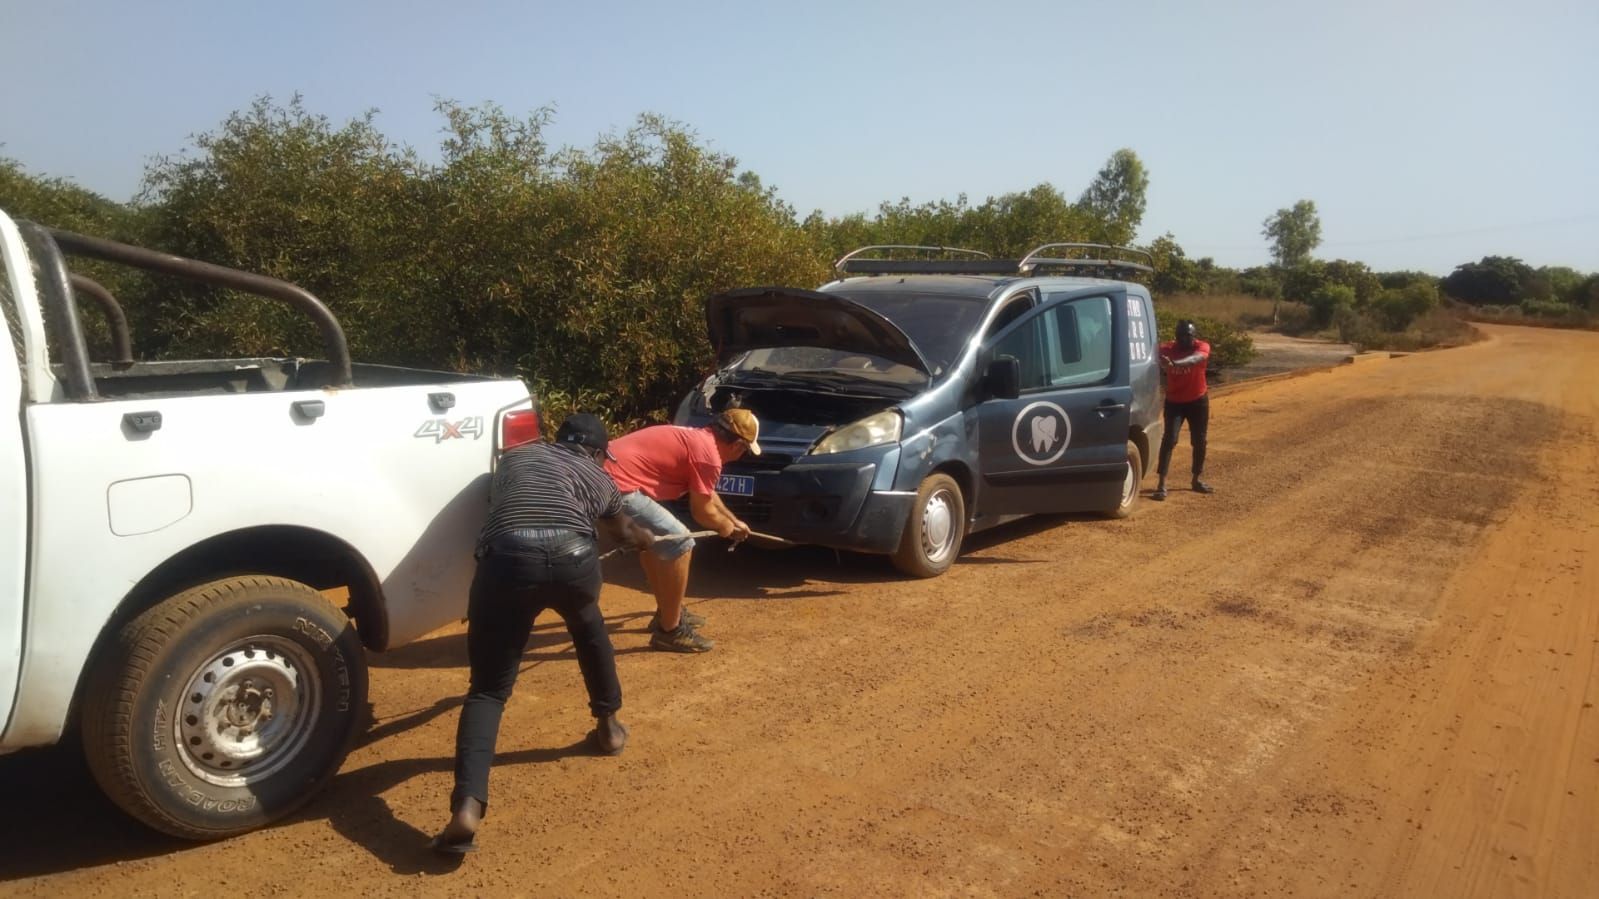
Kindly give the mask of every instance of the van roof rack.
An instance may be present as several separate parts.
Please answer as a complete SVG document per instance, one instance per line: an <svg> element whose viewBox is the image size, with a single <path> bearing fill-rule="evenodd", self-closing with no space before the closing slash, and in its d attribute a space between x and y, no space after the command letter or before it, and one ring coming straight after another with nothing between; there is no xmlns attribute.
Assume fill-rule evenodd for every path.
<svg viewBox="0 0 1599 899"><path fill-rule="evenodd" d="M1030 276L1046 269L1064 274L1153 273L1154 259L1150 253L1138 249L1086 243L1048 243L1033 249L1021 259L995 259L980 251L951 247L895 245L877 245L862 247L839 258L833 265L838 274L883 275L926 274L949 274ZM855 258L863 253L882 250L911 250L929 252L967 253L979 257L974 259L899 259ZM1085 253L1095 250L1100 258L1066 255L1074 252ZM1116 256L1140 255L1148 260L1147 264ZM1047 257L1040 254L1050 250L1061 250L1062 254Z"/></svg>
<svg viewBox="0 0 1599 899"><path fill-rule="evenodd" d="M974 263L980 265L991 265L990 254L982 251L956 247L913 245L869 245L855 249L836 260L833 267L840 273L862 271L855 266L879 263L907 263L912 265L923 266L939 263L940 260L917 259L909 260L867 259L854 259L861 254L876 251L911 251L927 253L957 253L966 254L978 258L969 260L943 260L942 263Z"/></svg>

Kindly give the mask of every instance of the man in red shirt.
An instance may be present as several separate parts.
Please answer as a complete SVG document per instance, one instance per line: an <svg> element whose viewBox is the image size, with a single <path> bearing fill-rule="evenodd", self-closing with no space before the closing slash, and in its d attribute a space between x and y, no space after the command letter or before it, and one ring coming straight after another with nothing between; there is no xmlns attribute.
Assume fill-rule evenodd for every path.
<svg viewBox="0 0 1599 899"><path fill-rule="evenodd" d="M1164 408L1164 435L1159 449L1158 484L1150 499L1162 501L1167 498L1166 482L1171 458L1184 420L1189 423L1192 449L1192 490L1204 494L1214 493L1213 488L1202 480L1207 444L1209 409L1206 370L1211 350L1209 343L1198 339L1197 328L1191 320L1178 322L1175 339L1159 346L1159 364L1166 377L1166 396Z"/></svg>
<svg viewBox="0 0 1599 899"><path fill-rule="evenodd" d="M750 535L750 527L731 513L715 493L723 464L749 453L759 455L758 420L746 409L730 409L720 413L708 427L692 428L670 425L649 426L609 443L610 458L604 466L622 493L622 511L660 539L640 552L640 561L657 602L657 613L651 624L651 648L668 651L703 652L713 648L714 642L697 633L705 619L682 608L694 542L684 524L660 504L687 496L694 521L725 538L740 542Z"/></svg>

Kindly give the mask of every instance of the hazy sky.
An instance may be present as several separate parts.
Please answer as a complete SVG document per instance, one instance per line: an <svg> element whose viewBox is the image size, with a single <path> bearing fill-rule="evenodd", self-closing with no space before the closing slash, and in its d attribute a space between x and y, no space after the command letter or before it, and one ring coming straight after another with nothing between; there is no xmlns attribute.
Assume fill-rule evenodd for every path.
<svg viewBox="0 0 1599 899"><path fill-rule="evenodd" d="M801 212L851 213L905 196L917 202L967 195L974 201L1048 181L1074 199L1113 150L1129 146L1144 160L1151 178L1142 241L1170 230L1189 253L1239 267L1266 261L1261 220L1302 197L1317 202L1325 241L1316 255L1364 260L1377 269L1415 268L1441 273L1490 253L1599 271L1599 0L1386 0L1203 2L857 2L485 3L90 0L0 0L0 151L39 173L62 176L118 200L133 196L150 157L177 152L257 96L303 94L307 108L341 121L374 107L386 135L435 156L441 119L431 110L435 97L499 104L514 113L555 105L554 142L586 146L649 111L675 118L758 174Z"/></svg>

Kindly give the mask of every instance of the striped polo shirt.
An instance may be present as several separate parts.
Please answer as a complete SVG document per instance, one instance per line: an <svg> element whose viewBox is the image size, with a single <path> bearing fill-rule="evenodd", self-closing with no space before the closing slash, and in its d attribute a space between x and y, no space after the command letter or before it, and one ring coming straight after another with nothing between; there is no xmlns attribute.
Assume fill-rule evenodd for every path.
<svg viewBox="0 0 1599 899"><path fill-rule="evenodd" d="M597 518L614 516L621 511L621 497L613 481L596 463L586 456L555 444L536 442L513 448L501 457L495 476L488 519L478 538L479 549L495 537L514 530L528 528L562 528L597 536L593 522Z"/></svg>

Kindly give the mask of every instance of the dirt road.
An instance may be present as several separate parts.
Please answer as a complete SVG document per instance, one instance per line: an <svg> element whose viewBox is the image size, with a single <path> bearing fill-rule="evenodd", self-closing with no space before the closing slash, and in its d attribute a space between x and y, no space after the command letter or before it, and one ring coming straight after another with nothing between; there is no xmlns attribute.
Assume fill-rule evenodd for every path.
<svg viewBox="0 0 1599 899"><path fill-rule="evenodd" d="M565 634L548 621L537 630L504 728L482 851L453 868L421 849L444 816L464 640L454 629L375 661L376 728L324 795L288 824L215 846L184 846L144 833L97 796L68 752L0 759L9 835L0 847L0 891L24 895L261 895L314 893L500 895L1081 895L1592 896L1599 876L1599 334L1489 327L1486 343L1235 389L1215 398L1211 473L1220 493L1146 504L1129 520L1047 519L978 536L955 570L935 582L896 580L882 561L804 549L780 553L702 551L690 593L721 647L702 658L644 652L649 605L633 562L614 564L602 603L613 625L634 743L617 759L585 756L579 743L588 725L580 680Z"/></svg>

